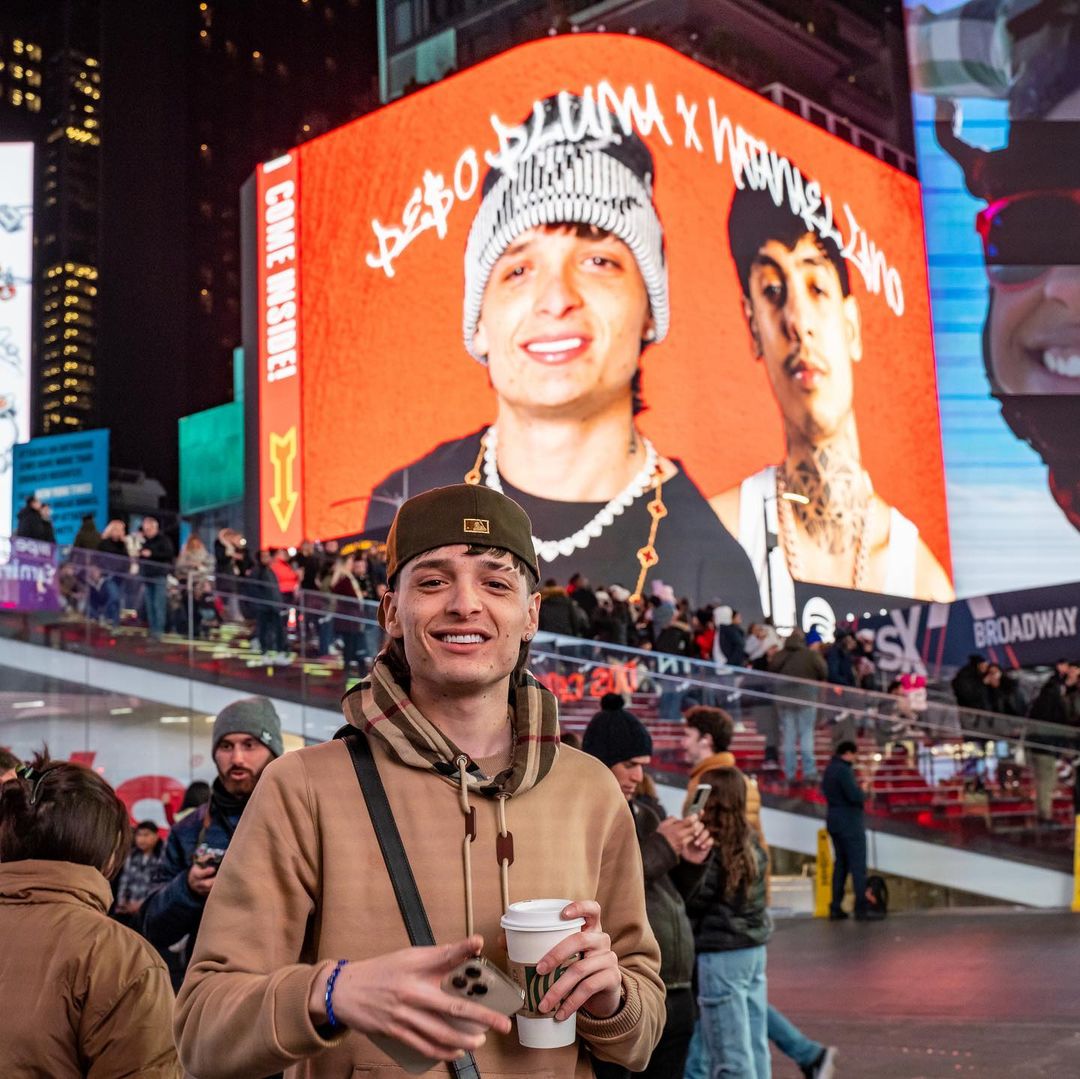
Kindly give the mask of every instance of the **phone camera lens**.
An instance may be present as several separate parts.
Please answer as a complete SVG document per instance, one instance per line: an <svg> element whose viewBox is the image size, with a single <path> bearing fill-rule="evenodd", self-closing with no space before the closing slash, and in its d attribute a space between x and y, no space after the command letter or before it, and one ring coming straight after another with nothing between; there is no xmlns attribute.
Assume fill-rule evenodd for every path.
<svg viewBox="0 0 1080 1079"><path fill-rule="evenodd" d="M488 991L488 987L482 983L478 983L469 990L472 995L481 996L486 995Z"/></svg>
<svg viewBox="0 0 1080 1079"><path fill-rule="evenodd" d="M467 979L463 975L458 975L453 978L451 983L454 988L458 989L462 989L466 987L468 983Z"/></svg>
<svg viewBox="0 0 1080 1079"><path fill-rule="evenodd" d="M474 979L481 977L482 972L479 967L473 966L466 968L465 973L467 977Z"/></svg>

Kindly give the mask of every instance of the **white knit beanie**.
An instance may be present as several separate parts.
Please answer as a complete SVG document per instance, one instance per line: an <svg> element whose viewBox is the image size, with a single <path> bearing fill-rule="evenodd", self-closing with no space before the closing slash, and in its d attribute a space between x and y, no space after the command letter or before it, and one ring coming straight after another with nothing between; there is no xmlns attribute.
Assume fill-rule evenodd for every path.
<svg viewBox="0 0 1080 1079"><path fill-rule="evenodd" d="M484 179L481 204L471 226L465 254L464 343L468 353L484 364L487 358L475 351L474 341L485 291L494 264L515 238L530 229L546 225L577 224L592 225L624 241L634 257L648 292L657 343L667 335L669 324L668 280L662 227L653 202L654 165L651 153L639 136L607 111L564 91L539 103L523 125L524 149L505 168L493 167Z"/></svg>

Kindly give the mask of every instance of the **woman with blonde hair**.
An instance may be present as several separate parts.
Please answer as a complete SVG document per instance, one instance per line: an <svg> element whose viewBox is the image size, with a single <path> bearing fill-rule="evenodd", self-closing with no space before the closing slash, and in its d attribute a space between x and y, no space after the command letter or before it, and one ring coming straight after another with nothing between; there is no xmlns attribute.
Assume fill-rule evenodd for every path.
<svg viewBox="0 0 1080 1079"><path fill-rule="evenodd" d="M715 844L701 885L685 904L694 928L700 1015L691 1045L685 1079L717 1079L723 1075L747 1079L771 1079L771 1068L767 1029L766 944L773 930L767 906L768 855L746 817L746 780L736 767L710 769L699 780L713 787L701 817Z"/></svg>
<svg viewBox="0 0 1080 1079"><path fill-rule="evenodd" d="M171 1034L173 995L165 963L141 936L106 915L112 900L109 882L123 864L132 837L127 809L106 781L87 767L41 756L0 787L0 959L0 1014L24 1019L7 1023L0 1041L0 1076L48 1075L51 1079L74 1079L86 1076L138 1076L142 1079L178 1079L181 1075Z"/></svg>

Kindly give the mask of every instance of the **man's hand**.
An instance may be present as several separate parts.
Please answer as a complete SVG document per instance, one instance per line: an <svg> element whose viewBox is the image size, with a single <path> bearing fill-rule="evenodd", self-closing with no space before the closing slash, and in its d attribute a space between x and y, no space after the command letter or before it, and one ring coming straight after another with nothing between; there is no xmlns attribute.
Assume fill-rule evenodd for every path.
<svg viewBox="0 0 1080 1079"><path fill-rule="evenodd" d="M409 948L373 959L349 963L342 969L334 986L333 1005L336 1020L352 1030L390 1037L434 1060L454 1060L483 1046L488 1029L504 1034L511 1030L510 1019L494 1011L443 991L440 982L462 961L481 952L484 938L475 936L452 945ZM324 996L331 968L326 968L315 981L309 999L309 1014L316 1025L328 1022Z"/></svg>
<svg viewBox="0 0 1080 1079"><path fill-rule="evenodd" d="M694 815L686 818L669 817L662 821L656 831L665 839L675 852L681 857L685 849L702 827L698 817Z"/></svg>
<svg viewBox="0 0 1080 1079"><path fill-rule="evenodd" d="M205 897L209 895L216 876L217 868L216 864L193 864L190 868L187 875L187 883L190 890L197 896Z"/></svg>
<svg viewBox="0 0 1080 1079"><path fill-rule="evenodd" d="M540 1001L538 1010L543 1013L554 1011L556 1020L564 1020L582 1008L596 1018L609 1018L617 1012L622 1003L622 980L617 957L611 949L611 938L602 930L600 905L594 901L579 901L571 904L562 910L561 916L566 919L585 918L585 924L581 931L566 938L549 951L536 965L537 974L548 974L576 955L580 955L563 973Z"/></svg>

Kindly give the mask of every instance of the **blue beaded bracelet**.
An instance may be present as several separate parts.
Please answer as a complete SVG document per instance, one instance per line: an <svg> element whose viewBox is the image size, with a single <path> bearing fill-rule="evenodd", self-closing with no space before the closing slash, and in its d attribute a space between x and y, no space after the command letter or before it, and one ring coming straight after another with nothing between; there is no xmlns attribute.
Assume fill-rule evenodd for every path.
<svg viewBox="0 0 1080 1079"><path fill-rule="evenodd" d="M329 1025L336 1030L340 1026L335 1017L333 1009L333 993L337 978L343 968L350 961L342 959L337 962L335 967L328 979L325 994L325 1007Z"/></svg>

